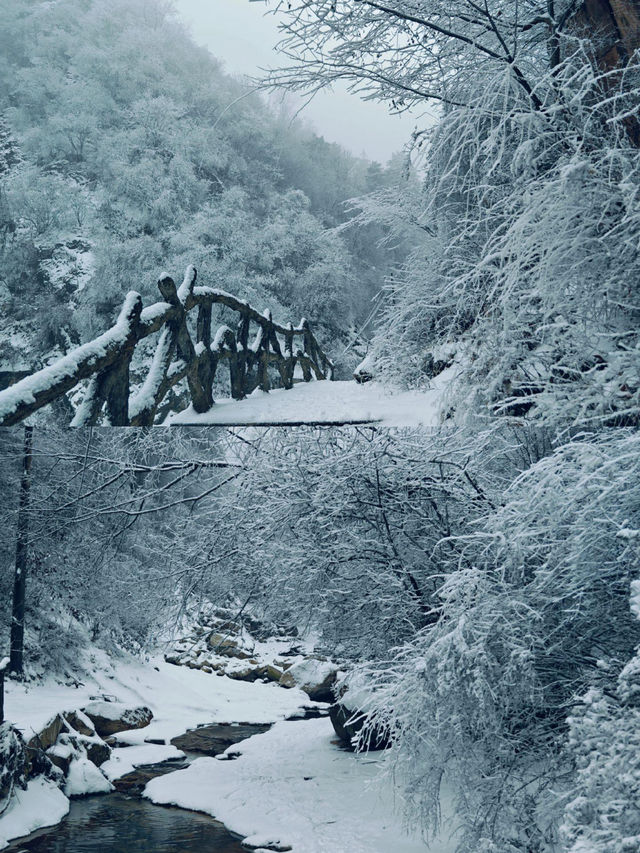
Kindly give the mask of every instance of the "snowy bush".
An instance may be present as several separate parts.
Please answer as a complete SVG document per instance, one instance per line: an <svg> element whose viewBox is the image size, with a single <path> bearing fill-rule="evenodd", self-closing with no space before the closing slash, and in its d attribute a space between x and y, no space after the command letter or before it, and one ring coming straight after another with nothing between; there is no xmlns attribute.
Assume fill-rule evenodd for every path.
<svg viewBox="0 0 640 853"><path fill-rule="evenodd" d="M611 694L620 678L628 697L636 699L635 666L625 666L640 641L640 629L628 606L630 586L639 571L637 535L640 519L639 437L636 432L615 431L608 435L578 439L542 458L512 482L499 506L488 510L470 535L456 538L461 551L460 567L452 566L436 593L440 601L438 621L407 642L387 663L362 668L375 686L376 706L370 725L387 727L395 743L397 777L404 780L409 815L420 814L423 825L436 829L443 781L457 793L459 818L464 828L461 850L476 851L480 842L495 843L500 850L551 849L560 822L561 802L557 795L570 781L576 743L584 765L609 773L598 761L602 743L609 742L617 724L607 702L594 700L584 718L571 720L571 738L566 721L567 707L591 688ZM638 715L631 705L619 715L623 731L631 731ZM590 725L597 734L597 739L580 737ZM577 821L577 805L566 820Z"/></svg>
<svg viewBox="0 0 640 853"><path fill-rule="evenodd" d="M638 361L637 250L640 222L637 213L640 154L630 138L630 123L636 121L639 66L630 61L623 73L595 69L589 47L568 36L563 42L564 60L551 69L538 64L536 92L545 106L533 109L528 95L515 82L511 71L496 66L462 73L448 94L464 102L444 109L441 122L425 134L424 165L426 175L421 199L409 192L362 201L361 220L413 225L419 245L389 282L374 350L377 362L386 377L411 385L425 384L434 372L433 350L444 344L459 346L459 386L454 400L461 418L469 412L513 417L528 414L544 422L584 425L636 423L639 406Z"/></svg>
<svg viewBox="0 0 640 853"><path fill-rule="evenodd" d="M562 832L568 853L632 853L640 849L640 712L637 706L623 702L618 695L605 694L601 689L592 688L570 718L570 746L576 762L576 777L565 812ZM636 668L640 661L637 656L634 661Z"/></svg>
<svg viewBox="0 0 640 853"><path fill-rule="evenodd" d="M640 653L636 653L621 671L615 686L594 686L581 699L569 719L569 746L576 763L576 777L570 789L562 829L567 851L577 853L587 850L596 853L632 853L640 848ZM632 584L631 608L636 618L640 618L640 582L635 580ZM622 539L636 541L640 535L638 528L626 527L619 534Z"/></svg>
<svg viewBox="0 0 640 853"><path fill-rule="evenodd" d="M5 801L11 798L13 792L16 787L26 788L25 775L25 758L24 745L21 735L6 722L0 725L0 815Z"/></svg>

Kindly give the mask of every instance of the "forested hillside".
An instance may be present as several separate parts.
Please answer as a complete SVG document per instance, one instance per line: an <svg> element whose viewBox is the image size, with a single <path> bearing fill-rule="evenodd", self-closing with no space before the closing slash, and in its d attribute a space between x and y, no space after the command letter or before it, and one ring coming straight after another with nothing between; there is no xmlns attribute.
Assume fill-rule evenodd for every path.
<svg viewBox="0 0 640 853"><path fill-rule="evenodd" d="M376 245L382 232L378 225L338 235L331 229L347 220L346 200L394 182L398 170L363 161L328 143L288 115L285 107L269 107L265 99L222 73L214 57L195 45L166 4L146 1L94 3L83 0L60 0L54 3L23 0L5 7L0 35L0 293L4 317L0 355L5 369L30 368L109 327L128 289L139 290L146 302L159 298L154 284L163 268L178 276L189 262L199 267L201 281L273 310L276 320L310 318L330 344L367 316L393 260Z"/></svg>

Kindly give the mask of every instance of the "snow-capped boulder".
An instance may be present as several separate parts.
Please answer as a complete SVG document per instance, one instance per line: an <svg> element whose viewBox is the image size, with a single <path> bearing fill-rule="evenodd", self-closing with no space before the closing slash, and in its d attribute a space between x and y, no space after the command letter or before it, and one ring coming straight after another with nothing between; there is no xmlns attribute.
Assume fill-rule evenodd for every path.
<svg viewBox="0 0 640 853"><path fill-rule="evenodd" d="M280 676L279 683L286 688L299 687L314 701L333 702L334 697L332 688L336 681L338 671L336 666L328 661L313 657L307 657L295 663Z"/></svg>
<svg viewBox="0 0 640 853"><path fill-rule="evenodd" d="M354 740L362 729L366 721L366 713L355 711L346 706L343 702L338 701L329 710L329 714L334 730L343 744L351 748L354 746ZM390 741L386 734L374 728L370 733L365 743L366 749L372 751L385 749L390 746Z"/></svg>
<svg viewBox="0 0 640 853"><path fill-rule="evenodd" d="M253 665L246 667L242 667L238 669L225 669L224 674L231 679L252 682L259 680L266 680L279 683L283 674L281 670L272 665Z"/></svg>
<svg viewBox="0 0 640 853"><path fill-rule="evenodd" d="M58 744L69 744L75 750L86 754L87 758L98 768L111 757L111 747L95 734L91 737L78 734L70 734L62 733L58 740Z"/></svg>
<svg viewBox="0 0 640 853"><path fill-rule="evenodd" d="M64 726L63 717L59 714L54 715L41 731L33 735L27 742L27 748L30 750L39 750L46 751L56 743L58 737Z"/></svg>
<svg viewBox="0 0 640 853"><path fill-rule="evenodd" d="M93 741L84 740L84 744L87 754L88 759L97 767L99 767L111 758L111 747L102 741L97 739L91 740Z"/></svg>
<svg viewBox="0 0 640 853"><path fill-rule="evenodd" d="M71 745L62 743L57 743L45 751L50 761L63 772L67 776L71 762L74 757L74 750Z"/></svg>
<svg viewBox="0 0 640 853"><path fill-rule="evenodd" d="M68 771L64 788L64 792L67 797L81 796L100 793L107 793L113 790L113 786L93 763L84 755L77 755L72 758Z"/></svg>
<svg viewBox="0 0 640 853"><path fill-rule="evenodd" d="M332 706L328 712L334 729L339 738L346 747L370 750L379 750L388 748L391 744L389 735L378 726L374 725L369 725L364 735L360 735L376 706L374 693L371 686L361 674L353 673L341 680L338 686L339 699Z"/></svg>
<svg viewBox="0 0 640 853"><path fill-rule="evenodd" d="M367 355L359 365L355 369L353 373L353 377L359 384L363 384L374 379L374 363L371 355Z"/></svg>
<svg viewBox="0 0 640 853"><path fill-rule="evenodd" d="M242 649L238 641L230 637L217 632L212 632L209 636L207 640L208 647L217 654L228 657L234 657L242 659L247 659L252 656Z"/></svg>
<svg viewBox="0 0 640 853"><path fill-rule="evenodd" d="M80 711L72 711L63 713L63 717L66 724L67 730L76 732L87 737L93 737L95 734L95 727L87 715Z"/></svg>
<svg viewBox="0 0 640 853"><path fill-rule="evenodd" d="M103 737L127 730L143 728L149 724L153 718L153 714L149 708L143 706L133 707L128 707L120 703L114 702L96 701L85 707L83 711L93 724L98 735Z"/></svg>

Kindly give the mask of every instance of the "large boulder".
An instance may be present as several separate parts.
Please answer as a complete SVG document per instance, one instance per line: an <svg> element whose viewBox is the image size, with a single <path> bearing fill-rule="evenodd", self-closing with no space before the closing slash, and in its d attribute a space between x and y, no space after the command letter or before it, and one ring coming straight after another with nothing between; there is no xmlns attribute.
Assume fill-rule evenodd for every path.
<svg viewBox="0 0 640 853"><path fill-rule="evenodd" d="M241 648L237 640L217 632L212 632L207 639L207 644L209 648L217 654L228 657L233 657L241 659L247 659L252 656Z"/></svg>
<svg viewBox="0 0 640 853"><path fill-rule="evenodd" d="M364 727L367 717L365 712L354 711L341 701L334 704L329 710L329 714L334 730L343 745L351 749L354 749L354 740ZM366 740L362 745L367 750L372 751L385 749L390 746L390 740L388 734L375 727L368 732Z"/></svg>
<svg viewBox="0 0 640 853"><path fill-rule="evenodd" d="M254 682L258 680L266 680L278 683L283 675L282 671L271 665L253 665L245 668L237 669L229 669L225 670L224 674L233 680L238 680L250 682Z"/></svg>
<svg viewBox="0 0 640 853"><path fill-rule="evenodd" d="M27 743L28 750L41 750L45 752L56 743L58 737L64 726L64 722L63 718L60 714L56 714L42 729L31 737Z"/></svg>
<svg viewBox="0 0 640 853"><path fill-rule="evenodd" d="M66 777L72 760L75 754L73 747L69 744L61 743L57 743L46 751L46 755L52 763L62 771Z"/></svg>
<svg viewBox="0 0 640 853"><path fill-rule="evenodd" d="M373 359L371 355L367 355L359 365L355 369L353 373L354 380L360 384L364 384L371 381L375 378L375 368Z"/></svg>
<svg viewBox="0 0 640 853"><path fill-rule="evenodd" d="M128 730L146 727L154 717L150 709L144 706L131 707L115 702L96 701L83 708L83 713L88 717L95 728L97 734L104 737Z"/></svg>
<svg viewBox="0 0 640 853"><path fill-rule="evenodd" d="M313 701L330 702L334 701L333 687L336 681L338 671L336 666L330 662L317 657L307 657L295 663L286 670L278 680L282 687L300 687Z"/></svg>
<svg viewBox="0 0 640 853"><path fill-rule="evenodd" d="M71 712L64 712L63 717L68 731L76 732L87 737L93 737L95 734L95 727L87 715L80 711L73 711Z"/></svg>
<svg viewBox="0 0 640 853"><path fill-rule="evenodd" d="M111 747L100 738L96 736L92 738L80 735L71 735L69 738L70 742L75 746L77 750L84 751L88 759L98 768L109 759L111 755ZM61 739L66 736L62 735Z"/></svg>
<svg viewBox="0 0 640 853"><path fill-rule="evenodd" d="M73 756L67 773L64 788L64 792L67 797L87 796L85 795L108 793L113 790L113 785L89 759L84 754L80 753Z"/></svg>

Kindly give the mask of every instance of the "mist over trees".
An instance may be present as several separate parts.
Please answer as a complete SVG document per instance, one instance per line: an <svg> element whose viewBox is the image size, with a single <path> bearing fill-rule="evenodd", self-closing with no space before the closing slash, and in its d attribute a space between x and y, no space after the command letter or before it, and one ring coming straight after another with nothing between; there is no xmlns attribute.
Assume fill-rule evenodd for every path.
<svg viewBox="0 0 640 853"><path fill-rule="evenodd" d="M98 3L70 0L52 3L17 0L4 10L0 46L0 249L2 264L0 295L5 313L15 324L4 329L2 358L19 368L101 332L112 322L126 292L133 288L156 300L155 283L162 269L180 270L192 263L200 269L201 281L272 309L277 319L308 317L330 341L342 340L347 332L366 317L394 259L378 249L379 227L338 235L333 229L347 219L346 200L393 183L400 166L383 167L355 157L317 136L290 115L285 105L269 104L247 85L226 76L209 52L196 46L167 4L150 0Z"/></svg>
<svg viewBox="0 0 640 853"><path fill-rule="evenodd" d="M369 217L415 224L423 240L391 287L378 343L380 365L390 376L416 385L435 373L455 351L461 366L457 401L467 400L479 414L529 414L549 423L597 424L638 420L636 275L638 154L637 145L638 69L633 55L637 6L626 2L618 12L580 14L578 2L485 3L416 1L405 3L306 1L278 7L283 19L283 46L295 64L272 75L272 83L310 92L334 79L346 79L363 96L391 101L399 109L418 109L430 102L440 103L441 122L415 139L421 148L426 176L421 194L382 192L365 203Z"/></svg>

